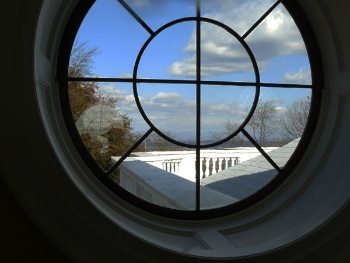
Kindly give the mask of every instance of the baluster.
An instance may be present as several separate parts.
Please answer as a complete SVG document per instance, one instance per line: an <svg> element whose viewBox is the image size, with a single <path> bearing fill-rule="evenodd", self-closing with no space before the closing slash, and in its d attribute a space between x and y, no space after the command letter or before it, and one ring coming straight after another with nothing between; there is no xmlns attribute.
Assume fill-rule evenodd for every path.
<svg viewBox="0 0 350 263"><path fill-rule="evenodd" d="M226 160L227 159L223 158L221 166L222 171L224 171L226 168Z"/></svg>
<svg viewBox="0 0 350 263"><path fill-rule="evenodd" d="M165 170L168 171L168 164L165 160Z"/></svg>
<svg viewBox="0 0 350 263"><path fill-rule="evenodd" d="M232 157L229 157L228 164L228 168L232 167Z"/></svg>
<svg viewBox="0 0 350 263"><path fill-rule="evenodd" d="M202 161L202 178L205 178L207 166L206 165L206 158L203 158Z"/></svg>
<svg viewBox="0 0 350 263"><path fill-rule="evenodd" d="M219 161L220 161L218 157L215 162L215 170L217 174L219 170Z"/></svg>
<svg viewBox="0 0 350 263"><path fill-rule="evenodd" d="M210 158L209 163L209 176L211 176L213 171L213 158Z"/></svg>
<svg viewBox="0 0 350 263"><path fill-rule="evenodd" d="M234 165L238 165L239 164L238 159L240 158L236 157L235 156Z"/></svg>
<svg viewBox="0 0 350 263"><path fill-rule="evenodd" d="M207 170L206 168L207 173L206 177L209 176L209 159L211 158L207 157L206 160L206 164Z"/></svg>

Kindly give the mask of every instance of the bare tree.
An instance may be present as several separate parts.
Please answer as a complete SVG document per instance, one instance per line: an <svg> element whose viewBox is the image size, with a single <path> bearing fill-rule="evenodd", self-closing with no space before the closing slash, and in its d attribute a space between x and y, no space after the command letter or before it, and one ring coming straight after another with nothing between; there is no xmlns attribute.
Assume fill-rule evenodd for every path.
<svg viewBox="0 0 350 263"><path fill-rule="evenodd" d="M251 130L253 134L254 139L262 146L266 145L270 136L275 132L276 105L274 101L261 101L258 105L248 125Z"/></svg>
<svg viewBox="0 0 350 263"><path fill-rule="evenodd" d="M82 113L86 111L90 107L98 103L99 101L98 92L99 86L94 82L69 82L69 92L70 104L74 120L76 121ZM73 47L71 53L68 71L68 75L71 77L82 77L86 76L91 75L92 68L93 64L93 56L97 54L98 50L95 48L91 49L86 46L86 43L80 43L76 42Z"/></svg>
<svg viewBox="0 0 350 263"><path fill-rule="evenodd" d="M96 48L90 48L88 47L86 42L82 42L76 41L73 46L71 53L69 64L68 75L71 77L84 77L88 76L92 74L93 58L93 57L99 53L99 50Z"/></svg>
<svg viewBox="0 0 350 263"><path fill-rule="evenodd" d="M133 131L131 125L132 120L126 115L121 113L119 109L119 105L120 100L117 96L103 92L102 88L96 82L82 81L69 81L68 86L70 108L78 129L79 123L85 123L81 118L87 117L87 121L91 123L92 127L97 127L97 132L98 136L93 132L82 129L80 135L86 148L99 165L104 169L108 169L111 164L111 156L122 156L135 142L138 138ZM78 42L74 44L71 54L68 72L69 76L74 77L87 77L93 75L93 60L95 55L99 53L97 48L89 48L86 43L80 43ZM102 126L106 124L108 128L102 130Z"/></svg>
<svg viewBox="0 0 350 263"><path fill-rule="evenodd" d="M298 100L290 104L287 108L285 112L281 117L280 122L282 134L286 139L291 140L302 136L302 134L306 126L308 118L310 108L310 104L311 98L308 96L307 98Z"/></svg>
<svg viewBox="0 0 350 263"><path fill-rule="evenodd" d="M233 121L226 121L225 125L226 135L227 136L231 135L232 134L238 129L241 124ZM244 142L244 137L242 133L238 133L235 137L233 137L230 141L231 146L236 147L243 146Z"/></svg>

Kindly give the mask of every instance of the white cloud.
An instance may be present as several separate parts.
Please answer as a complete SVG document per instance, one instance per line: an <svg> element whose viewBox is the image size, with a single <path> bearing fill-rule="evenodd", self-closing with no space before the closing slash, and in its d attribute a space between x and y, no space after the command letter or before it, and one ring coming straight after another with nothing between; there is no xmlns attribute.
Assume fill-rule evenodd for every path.
<svg viewBox="0 0 350 263"><path fill-rule="evenodd" d="M249 35L246 40L259 63L260 68L264 67L271 59L284 55L303 54L306 52L304 44L299 32L293 20L285 8L280 5L264 20L264 22ZM251 62L246 52L237 39L221 28L204 22L202 23L201 38L202 74L208 76L239 72L245 72L253 70ZM202 15L222 22L227 25L231 26L238 34L243 35L255 22L275 1L270 0L254 0L242 2L238 1L213 1L217 5L211 10L215 10ZM178 76L194 76L196 72L195 59L195 55L196 44L195 33L194 31L187 45L184 49L188 56L181 60L175 61L169 68L168 72L173 75Z"/></svg>
<svg viewBox="0 0 350 263"><path fill-rule="evenodd" d="M196 114L196 106L195 99L186 97L180 93L172 92L159 92L151 96L143 96L139 97L143 108L146 114L155 126L164 132L171 132L175 137L179 136L186 139L190 140L195 138ZM247 110L246 106L238 103L218 102L203 102L201 107L202 117L202 127L207 131L217 131L224 128L224 123L228 120L241 120L245 118ZM118 98L117 108L119 113L127 114L132 120L132 125L135 131L144 131L149 128L139 112L133 94L124 90L117 88L112 85L106 85L102 88L110 94L117 94ZM208 136L212 133L208 132Z"/></svg>
<svg viewBox="0 0 350 263"><path fill-rule="evenodd" d="M196 75L196 66L195 57L193 56L189 57L184 59L184 60L175 62L169 67L168 72L169 74L177 76L184 76L195 77Z"/></svg>
<svg viewBox="0 0 350 263"><path fill-rule="evenodd" d="M124 96L125 95L125 91L124 91L117 89L112 85L100 85L99 88L98 92L103 96L116 97Z"/></svg>
<svg viewBox="0 0 350 263"><path fill-rule="evenodd" d="M311 69L301 68L298 71L294 72L289 72L284 75L283 78L284 81L289 83L300 84L311 84Z"/></svg>
<svg viewBox="0 0 350 263"><path fill-rule="evenodd" d="M153 103L167 103L174 104L175 102L175 106L178 102L182 101L180 102L184 101L183 100L181 95L177 93L172 92L168 93L164 92L159 92L149 100Z"/></svg>
<svg viewBox="0 0 350 263"><path fill-rule="evenodd" d="M128 0L130 1L125 1L130 5L136 7L146 7L150 6L150 5L152 1L153 0L130 0L132 1Z"/></svg>
<svg viewBox="0 0 350 263"><path fill-rule="evenodd" d="M286 107L280 106L276 106L275 109L277 112L285 112L287 110Z"/></svg>

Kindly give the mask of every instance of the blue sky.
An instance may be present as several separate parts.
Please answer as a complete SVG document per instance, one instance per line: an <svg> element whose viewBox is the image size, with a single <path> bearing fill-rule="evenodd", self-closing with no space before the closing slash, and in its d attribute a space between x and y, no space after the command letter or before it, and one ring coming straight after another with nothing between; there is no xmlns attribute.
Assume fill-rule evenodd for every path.
<svg viewBox="0 0 350 263"><path fill-rule="evenodd" d="M86 42L87 46L99 48L99 53L94 57L93 74L99 77L128 77L132 75L135 59L141 47L150 35L116 0L97 0L82 23L75 41ZM257 60L262 82L305 84L311 84L310 66L303 41L293 21L283 6L279 5L246 40ZM143 78L172 79L196 79L195 59L195 22L186 22L175 25L160 33L147 47L139 65L138 77ZM145 111L151 120L160 130L171 133L174 138L181 140L192 140L195 136L195 85L151 84L143 84L138 87L139 95ZM253 68L246 51L234 37L220 27L203 22L201 43L202 69L202 78L207 80L228 81L255 81ZM250 107L255 93L252 87L243 88L226 86L202 86L202 138L206 140L225 133L224 125L226 121L238 122L243 120ZM236 0L202 0L202 15L224 23L241 35L275 2L271 0L252 0L248 1ZM175 19L195 15L195 0L128 0L127 2L154 31L163 25ZM119 98L118 110L129 115L133 120L134 129L141 132L147 129L147 125L142 119L134 103L131 84L113 83L101 84L105 92ZM276 103L278 110L282 111L293 101L311 95L310 90L262 88L261 99L272 100Z"/></svg>

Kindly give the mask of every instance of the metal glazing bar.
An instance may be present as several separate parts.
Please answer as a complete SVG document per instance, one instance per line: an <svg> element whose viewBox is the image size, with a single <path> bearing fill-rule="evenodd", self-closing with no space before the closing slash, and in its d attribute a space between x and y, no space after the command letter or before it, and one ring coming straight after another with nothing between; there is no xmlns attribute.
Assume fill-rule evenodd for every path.
<svg viewBox="0 0 350 263"><path fill-rule="evenodd" d="M213 85L232 86L240 86L242 87L247 86L252 87L256 86L256 82L241 82L223 81L201 81L199 82L203 85ZM307 84L296 84L276 83L260 83L260 87L282 88L311 88L314 86Z"/></svg>
<svg viewBox="0 0 350 263"><path fill-rule="evenodd" d="M137 21L140 24L152 35L154 32L141 18L124 0L118 0L118 1Z"/></svg>
<svg viewBox="0 0 350 263"><path fill-rule="evenodd" d="M201 147L200 149L201 139L201 82L200 84L201 78L201 21L200 19L201 15L200 4L200 0L197 0L196 3L196 57L196 82L197 80L196 87L196 210L199 211L200 209L200 153Z"/></svg>
<svg viewBox="0 0 350 263"><path fill-rule="evenodd" d="M263 14L253 25L242 37L244 39L252 33L269 14L279 5L282 0L279 0Z"/></svg>
<svg viewBox="0 0 350 263"><path fill-rule="evenodd" d="M278 83L260 83L261 88L262 87L279 88L307 88L312 89L313 87L313 85L309 84L294 84Z"/></svg>
<svg viewBox="0 0 350 263"><path fill-rule="evenodd" d="M153 129L149 129L132 147L115 163L107 173L107 175L110 175L115 169L119 167L119 166L134 150L150 135L153 131Z"/></svg>
<svg viewBox="0 0 350 263"><path fill-rule="evenodd" d="M250 135L245 129L241 129L243 130L241 131L248 139L259 151L272 166L279 172L281 171L281 169L271 158L262 148Z"/></svg>
<svg viewBox="0 0 350 263"><path fill-rule="evenodd" d="M84 82L82 81L91 82L115 82L134 83L132 82L141 83L148 83L167 84L195 84L198 82L195 80L186 80L166 79L155 79L139 78L135 80L132 78L105 78L85 77L68 77L67 81L79 81Z"/></svg>
<svg viewBox="0 0 350 263"><path fill-rule="evenodd" d="M133 83L133 82L140 83L146 83L169 84L191 84L193 85L199 82L196 80L192 80L170 79L153 79L139 78L135 80L132 78L105 78L83 77L68 77L66 81L92 82L110 82ZM240 86L242 87L247 86L252 87L256 86L256 82L245 82L223 81L210 81L200 80L199 84L204 85L208 85L231 86ZM297 84L275 83L260 83L260 87L283 88L313 88L313 85L309 84Z"/></svg>
<svg viewBox="0 0 350 263"><path fill-rule="evenodd" d="M88 82L125 82L132 83L133 81L133 79L131 78L108 78L90 77L69 77L68 76L67 81L71 81Z"/></svg>

